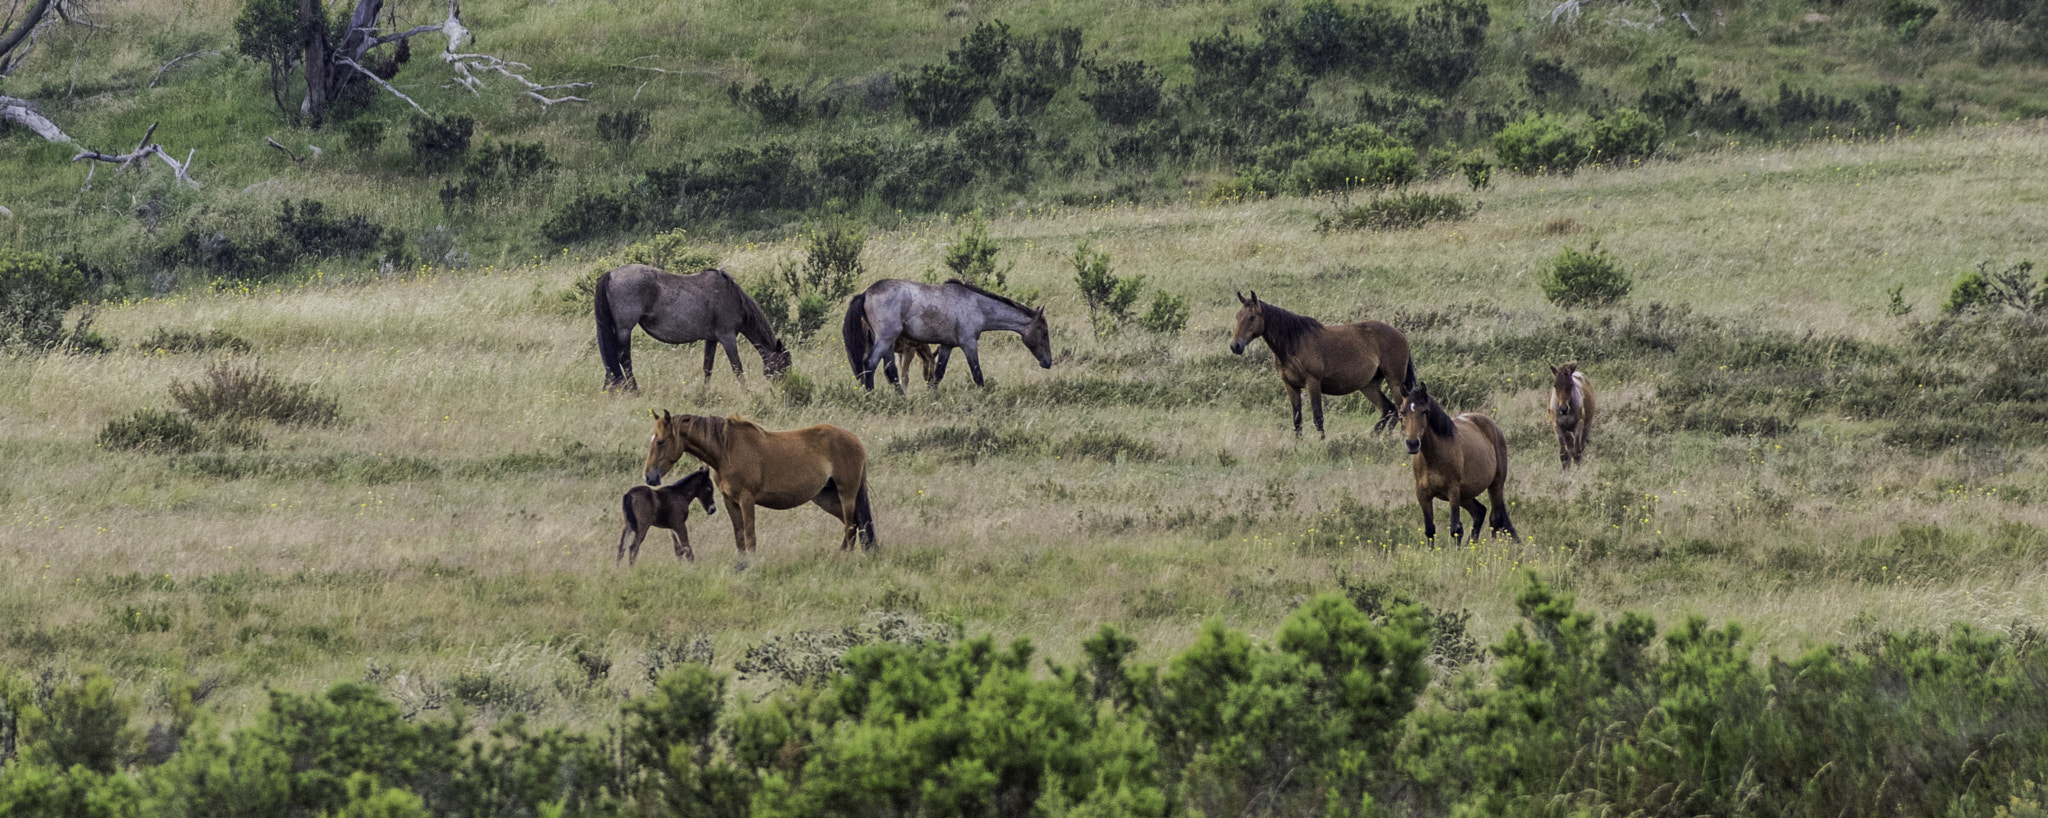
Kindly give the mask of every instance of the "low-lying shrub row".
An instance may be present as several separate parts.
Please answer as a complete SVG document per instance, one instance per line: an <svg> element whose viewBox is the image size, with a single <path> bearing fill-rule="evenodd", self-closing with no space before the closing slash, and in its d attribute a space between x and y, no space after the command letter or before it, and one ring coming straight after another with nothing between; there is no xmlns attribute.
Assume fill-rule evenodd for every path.
<svg viewBox="0 0 2048 818"><path fill-rule="evenodd" d="M1481 659L1459 613L1432 611L1382 587L1358 583L1303 603L1267 642L1211 621L1188 647L1160 666L1133 662L1138 643L1107 625L1084 643L1081 662L1034 668L1034 647L889 626L749 653L760 672L791 679L762 698L732 695L704 651L680 643L652 689L621 704L617 723L596 734L530 728L518 704L532 683L494 673L463 673L433 695L390 699L373 684L343 682L318 695L276 691L252 723L223 735L198 683L172 684L167 714L143 736L106 675L0 676L0 811L15 814L727 815L904 814L1442 814L1533 815L1672 811L1682 814L1921 814L2039 808L2037 785L2048 765L2048 661L2037 632L1888 632L1786 658L1755 659L1741 625L1713 626L1696 616L1667 632L1637 613L1604 622L1533 578L1516 599L1523 619ZM457 708L445 719L421 714L466 702L503 715L480 737ZM114 613L143 631L163 624L160 612L132 607ZM579 652L575 661L593 680L610 674L610 659Z"/></svg>

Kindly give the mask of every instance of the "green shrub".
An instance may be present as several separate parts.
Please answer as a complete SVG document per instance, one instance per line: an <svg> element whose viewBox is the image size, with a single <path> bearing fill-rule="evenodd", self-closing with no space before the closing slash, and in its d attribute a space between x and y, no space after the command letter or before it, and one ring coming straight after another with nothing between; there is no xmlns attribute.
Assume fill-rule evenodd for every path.
<svg viewBox="0 0 2048 818"><path fill-rule="evenodd" d="M615 112L599 114L596 119L596 133L599 140L620 149L630 148L632 144L644 137L649 131L649 118L645 111L631 109Z"/></svg>
<svg viewBox="0 0 2048 818"><path fill-rule="evenodd" d="M1473 192L1477 192L1490 186L1491 177L1493 166L1477 151L1473 151L1460 160L1459 168L1470 185Z"/></svg>
<svg viewBox="0 0 2048 818"><path fill-rule="evenodd" d="M97 441L100 446L106 448L174 453L193 452L203 447L203 433L186 414L144 408L127 417L111 420L98 436Z"/></svg>
<svg viewBox="0 0 2048 818"><path fill-rule="evenodd" d="M1882 19L1885 25L1894 31L1901 40L1910 41L1916 38L1920 32L1940 11L1934 6L1914 0L1885 0L1882 11Z"/></svg>
<svg viewBox="0 0 2048 818"><path fill-rule="evenodd" d="M1991 261L1985 260L1979 264L1977 270L1965 274L1953 287L1942 312L1949 315L1987 313L2007 309L2022 313L2048 313L2048 275L2038 285L2032 276L2033 263L2024 261L1997 272L1990 271Z"/></svg>
<svg viewBox="0 0 2048 818"><path fill-rule="evenodd" d="M729 98L736 106L753 111L768 125L798 125L803 121L804 111L800 92L794 84L779 87L770 79L762 78L752 87L743 89L741 83L736 81L730 84L726 90Z"/></svg>
<svg viewBox="0 0 2048 818"><path fill-rule="evenodd" d="M1096 85L1095 90L1081 95L1100 120L1114 125L1131 126L1152 118L1159 112L1163 99L1161 75L1142 61L1117 61L1104 64L1089 62L1082 65Z"/></svg>
<svg viewBox="0 0 2048 818"><path fill-rule="evenodd" d="M1549 302L1565 309L1608 306L1626 297L1632 286L1632 279L1611 254L1601 249L1596 241L1583 251L1567 247L1539 275L1539 285Z"/></svg>
<svg viewBox="0 0 2048 818"><path fill-rule="evenodd" d="M1319 217L1317 231L1325 233L1339 229L1387 230L1420 228L1434 221L1462 221L1478 211L1479 204L1469 204L1453 194L1417 193L1400 192L1389 196L1377 197L1364 204L1348 208L1341 208L1327 216Z"/></svg>
<svg viewBox="0 0 2048 818"><path fill-rule="evenodd" d="M230 332L218 329L202 332L158 327L142 341L134 345L134 348L145 351L161 351L171 353L205 352L219 350L235 353L246 353L253 350L253 346L246 340Z"/></svg>
<svg viewBox="0 0 2048 818"><path fill-rule="evenodd" d="M115 694L114 681L99 670L89 670L79 678L55 687L44 702L35 705L25 700L4 702L10 710L18 711L19 749L21 762L49 766L62 771L77 766L105 775L118 771L138 752L140 735L129 726L129 704Z"/></svg>
<svg viewBox="0 0 2048 818"><path fill-rule="evenodd" d="M1110 256L1105 252L1093 250L1089 241L1083 240L1076 247L1072 262L1076 271L1075 282L1089 308L1091 320L1098 333L1113 331L1115 327L1131 319L1131 310L1144 286L1145 276L1118 277L1110 271Z"/></svg>
<svg viewBox="0 0 2048 818"><path fill-rule="evenodd" d="M1137 320L1139 325L1148 331L1164 334L1178 333L1184 330L1191 313L1191 309L1186 298L1161 290L1157 290L1149 310Z"/></svg>
<svg viewBox="0 0 2048 818"><path fill-rule="evenodd" d="M719 266L720 258L716 253L694 246L689 240L689 233L681 228L658 233L644 240L628 245L621 253L621 264L641 264L680 274L688 274ZM595 276L590 276L594 286Z"/></svg>
<svg viewBox="0 0 2048 818"><path fill-rule="evenodd" d="M995 258L1002 248L988 236L988 221L978 209L968 215L966 222L945 251L944 262L954 277L1001 294L1007 292L1007 274L1014 266L1014 262L998 266Z"/></svg>
<svg viewBox="0 0 2048 818"><path fill-rule="evenodd" d="M633 229L638 223L639 210L625 194L605 190L585 190L560 207L541 224L541 233L553 246L562 247L570 244L611 235Z"/></svg>
<svg viewBox="0 0 2048 818"><path fill-rule="evenodd" d="M268 420L279 423L305 425L331 425L339 420L339 399L335 396L317 393L311 385L291 382L264 371L255 363L239 364L227 358L208 364L205 382L174 382L169 389L172 401L198 420Z"/></svg>
<svg viewBox="0 0 2048 818"><path fill-rule="evenodd" d="M68 338L79 337L88 332L89 319L83 318L73 332L66 333L63 326L64 315L87 296L87 283L84 271L76 265L59 261L40 254L0 246L0 347L43 352L64 346Z"/></svg>
<svg viewBox="0 0 2048 818"><path fill-rule="evenodd" d="M1416 9L1407 31L1407 40L1395 61L1400 75L1410 86L1441 96L1449 96L1478 73L1479 57L1490 21L1487 5L1479 0L1435 0Z"/></svg>
<svg viewBox="0 0 2048 818"><path fill-rule="evenodd" d="M1590 148L1589 159L1619 164L1631 159L1639 160L1653 155L1660 145L1664 132L1663 124L1634 109L1622 108L1596 119L1589 124L1586 141Z"/></svg>
<svg viewBox="0 0 2048 818"><path fill-rule="evenodd" d="M1343 145L1329 145L1320 148L1295 161L1284 177L1283 186L1287 191L1300 194L1370 188L1399 187L1415 180L1418 174L1415 149L1405 146L1391 146L1369 149L1359 149Z"/></svg>
<svg viewBox="0 0 2048 818"><path fill-rule="evenodd" d="M475 119L466 115L449 118L414 116L407 136L414 167L426 171L439 171L459 164L466 156L475 127Z"/></svg>
<svg viewBox="0 0 2048 818"><path fill-rule="evenodd" d="M343 124L341 128L345 147L352 152L360 154L373 152L381 146L385 138L386 122L368 117L358 117Z"/></svg>
<svg viewBox="0 0 2048 818"><path fill-rule="evenodd" d="M1549 172L1568 173L1585 162L1591 153L1591 147L1582 136L1559 119L1549 115L1539 115L1507 126L1493 137L1494 149L1502 167L1519 173L1530 174Z"/></svg>

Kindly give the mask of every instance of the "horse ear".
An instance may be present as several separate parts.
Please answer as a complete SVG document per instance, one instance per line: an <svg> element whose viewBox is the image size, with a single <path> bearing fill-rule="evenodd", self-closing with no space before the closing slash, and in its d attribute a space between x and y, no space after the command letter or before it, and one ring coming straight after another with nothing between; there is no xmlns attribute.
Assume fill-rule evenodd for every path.
<svg viewBox="0 0 2048 818"><path fill-rule="evenodd" d="M1251 291L1251 303L1257 303L1260 299L1255 290Z"/></svg>
<svg viewBox="0 0 2048 818"><path fill-rule="evenodd" d="M1246 298L1242 291L1236 291L1236 295L1242 304L1247 306L1251 304L1252 300Z"/></svg>
<svg viewBox="0 0 2048 818"><path fill-rule="evenodd" d="M1550 370L1554 375L1558 374L1561 368L1555 365L1551 365Z"/></svg>

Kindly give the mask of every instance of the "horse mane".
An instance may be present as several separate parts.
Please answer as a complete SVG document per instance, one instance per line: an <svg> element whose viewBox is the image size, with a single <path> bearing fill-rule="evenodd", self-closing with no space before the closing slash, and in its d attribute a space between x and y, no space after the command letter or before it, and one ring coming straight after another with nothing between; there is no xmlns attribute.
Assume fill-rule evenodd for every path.
<svg viewBox="0 0 2048 818"><path fill-rule="evenodd" d="M977 294L997 301L1027 313L1033 312L1034 308L1025 305L1015 299L989 290L958 278L947 279L946 285L957 285Z"/></svg>
<svg viewBox="0 0 2048 818"><path fill-rule="evenodd" d="M771 345L778 340L765 312L759 305L729 273L720 268L707 268L703 273L716 273L738 296L741 312L740 332L751 340L757 337L766 338L765 344Z"/></svg>
<svg viewBox="0 0 2048 818"><path fill-rule="evenodd" d="M1446 412L1438 401L1424 391L1422 396L1426 403L1422 408L1425 420L1431 432L1438 437L1448 439L1456 437L1456 426L1452 417Z"/></svg>
<svg viewBox="0 0 2048 818"><path fill-rule="evenodd" d="M1267 302L1261 301L1264 324L1264 336L1270 346L1281 356L1290 355L1303 339L1324 327L1320 320L1292 312Z"/></svg>
<svg viewBox="0 0 2048 818"><path fill-rule="evenodd" d="M1556 366L1554 378L1553 388L1567 395L1571 394L1575 386L1573 376L1578 370L1577 361Z"/></svg>

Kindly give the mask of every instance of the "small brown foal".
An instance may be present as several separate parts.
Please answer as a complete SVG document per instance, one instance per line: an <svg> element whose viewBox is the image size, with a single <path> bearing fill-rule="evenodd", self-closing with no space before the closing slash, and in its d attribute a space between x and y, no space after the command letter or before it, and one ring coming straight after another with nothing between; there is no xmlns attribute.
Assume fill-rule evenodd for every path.
<svg viewBox="0 0 2048 818"><path fill-rule="evenodd" d="M686 527L690 502L694 500L701 503L708 515L717 513L709 468L701 468L670 485L662 487L635 486L621 497L625 524L620 537L617 561L624 558L630 567L635 563L642 542L652 527L671 529L676 556L694 562L694 553L690 545ZM632 535L629 558L626 538L628 533Z"/></svg>

